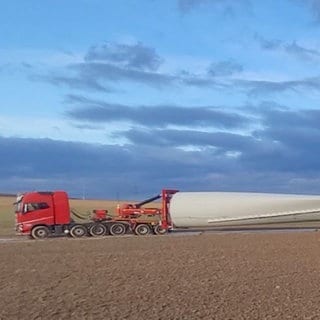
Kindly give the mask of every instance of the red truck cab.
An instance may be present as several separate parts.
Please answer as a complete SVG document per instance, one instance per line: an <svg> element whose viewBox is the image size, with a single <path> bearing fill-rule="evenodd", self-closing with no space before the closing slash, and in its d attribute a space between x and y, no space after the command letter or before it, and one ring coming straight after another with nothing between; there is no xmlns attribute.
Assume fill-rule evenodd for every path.
<svg viewBox="0 0 320 320"><path fill-rule="evenodd" d="M16 230L22 234L31 234L35 227L41 226L50 229L54 226L62 226L70 223L70 211L68 197L67 193L63 191L56 191L52 192L31 192L18 195L15 203L16 225Z"/></svg>

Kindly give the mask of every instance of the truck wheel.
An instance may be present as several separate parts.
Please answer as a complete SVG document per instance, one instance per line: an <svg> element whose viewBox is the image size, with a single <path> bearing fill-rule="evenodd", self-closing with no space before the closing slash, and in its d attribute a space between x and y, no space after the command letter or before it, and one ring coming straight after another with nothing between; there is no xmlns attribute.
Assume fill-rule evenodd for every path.
<svg viewBox="0 0 320 320"><path fill-rule="evenodd" d="M99 223L92 225L89 229L89 234L94 237L103 236L106 234L107 230L106 226L100 223Z"/></svg>
<svg viewBox="0 0 320 320"><path fill-rule="evenodd" d="M86 235L87 231L85 227L81 225L77 225L73 226L70 230L70 235L74 238L80 238Z"/></svg>
<svg viewBox="0 0 320 320"><path fill-rule="evenodd" d="M31 232L31 237L34 239L44 239L48 237L50 233L48 227L44 226L37 226L33 228Z"/></svg>
<svg viewBox="0 0 320 320"><path fill-rule="evenodd" d="M109 230L111 235L115 236L124 235L126 232L126 226L124 224L120 223L115 223L111 225L110 230Z"/></svg>
<svg viewBox="0 0 320 320"><path fill-rule="evenodd" d="M163 235L167 233L167 231L164 227L163 229L160 225L158 225L153 228L155 229L153 229L155 234L158 235Z"/></svg>
<svg viewBox="0 0 320 320"><path fill-rule="evenodd" d="M151 227L150 229L149 225L145 224L138 224L134 230L135 234L141 236L149 235L151 232Z"/></svg>

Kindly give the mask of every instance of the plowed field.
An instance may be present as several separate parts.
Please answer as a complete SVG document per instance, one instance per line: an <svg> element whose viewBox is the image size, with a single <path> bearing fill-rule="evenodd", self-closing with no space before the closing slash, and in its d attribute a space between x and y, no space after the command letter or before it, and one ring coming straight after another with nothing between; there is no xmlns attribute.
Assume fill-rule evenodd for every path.
<svg viewBox="0 0 320 320"><path fill-rule="evenodd" d="M281 233L207 234L183 236L144 237L109 237L102 239L61 239L0 243L0 319L199 319L320 319L320 232L297 232Z"/></svg>

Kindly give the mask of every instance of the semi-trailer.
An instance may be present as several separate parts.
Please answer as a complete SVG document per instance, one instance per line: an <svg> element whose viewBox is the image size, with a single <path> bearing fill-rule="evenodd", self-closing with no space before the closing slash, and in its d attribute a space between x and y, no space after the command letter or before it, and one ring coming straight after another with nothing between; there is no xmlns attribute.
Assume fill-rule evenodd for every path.
<svg viewBox="0 0 320 320"><path fill-rule="evenodd" d="M106 209L94 209L90 220L82 223L73 221L67 193L63 191L45 192L30 192L19 195L16 202L16 230L21 234L29 235L33 238L38 239L56 235L68 235L77 238L87 235L94 236L134 234L141 235L155 234L160 235L176 228L218 227L261 225L279 223L302 222L311 221L320 223L320 195L303 195L256 193L226 192L181 192L177 190L165 189L158 195L136 204L124 204L116 208L116 215L109 215ZM143 205L161 198L161 208L144 208Z"/></svg>

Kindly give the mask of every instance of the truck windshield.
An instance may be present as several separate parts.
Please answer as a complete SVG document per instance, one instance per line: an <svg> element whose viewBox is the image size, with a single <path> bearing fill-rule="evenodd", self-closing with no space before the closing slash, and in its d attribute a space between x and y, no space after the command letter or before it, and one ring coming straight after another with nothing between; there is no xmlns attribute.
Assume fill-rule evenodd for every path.
<svg viewBox="0 0 320 320"><path fill-rule="evenodd" d="M21 212L22 210L22 202L20 201L21 202L16 202L14 203L15 207L15 212Z"/></svg>
<svg viewBox="0 0 320 320"><path fill-rule="evenodd" d="M15 207L15 212L22 212L22 202L23 196L19 195L18 195L16 199L16 202L14 203Z"/></svg>

